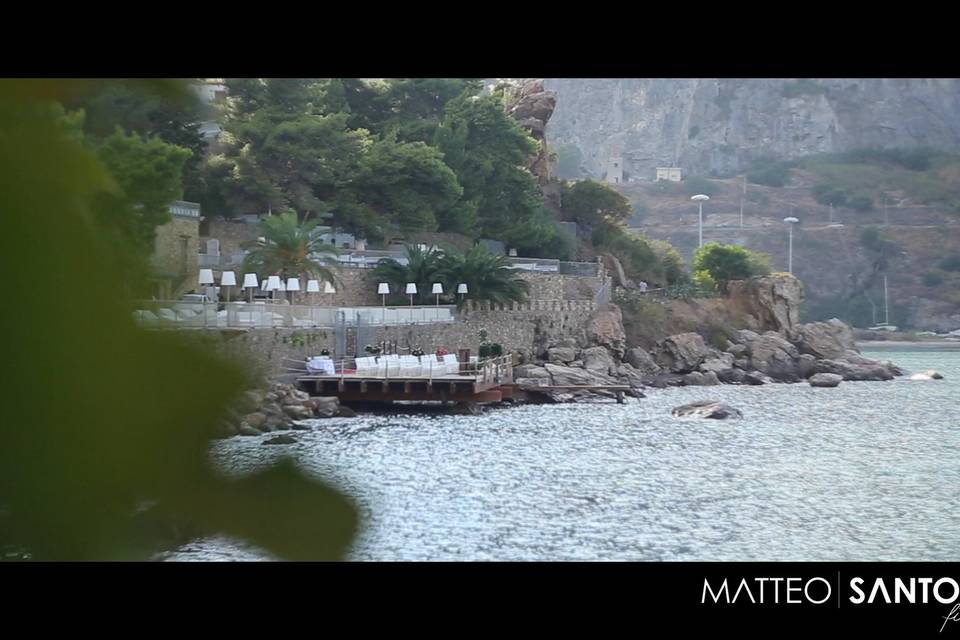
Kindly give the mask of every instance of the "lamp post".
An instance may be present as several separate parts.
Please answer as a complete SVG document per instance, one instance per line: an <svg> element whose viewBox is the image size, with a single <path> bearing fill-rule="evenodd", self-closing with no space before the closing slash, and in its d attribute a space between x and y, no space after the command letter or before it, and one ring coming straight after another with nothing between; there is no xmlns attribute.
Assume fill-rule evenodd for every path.
<svg viewBox="0 0 960 640"><path fill-rule="evenodd" d="M212 269L200 269L198 281L199 285L205 286L206 289L209 290L209 286L214 284L214 278Z"/></svg>
<svg viewBox="0 0 960 640"><path fill-rule="evenodd" d="M792 216L784 218L784 222L788 224L789 233L788 240L788 273L792 273L792 244L793 226L800 221L795 217Z"/></svg>
<svg viewBox="0 0 960 640"><path fill-rule="evenodd" d="M292 277L287 279L285 290L290 293L289 298L292 305L293 303L293 292L297 292L301 290L300 288L299 277Z"/></svg>
<svg viewBox="0 0 960 640"><path fill-rule="evenodd" d="M461 298L461 304L463 301L464 297L468 292L468 288L466 283L459 283L457 289L457 294L459 294Z"/></svg>
<svg viewBox="0 0 960 640"><path fill-rule="evenodd" d="M221 275L221 287L226 287L226 302L229 303L230 299L230 288L236 286L236 274L232 271L224 271Z"/></svg>
<svg viewBox="0 0 960 640"><path fill-rule="evenodd" d="M436 295L436 306L439 306L439 295L443 293L443 288L441 283L433 283L432 288L432 293Z"/></svg>
<svg viewBox="0 0 960 640"><path fill-rule="evenodd" d="M413 297L417 292L417 287L415 283L406 283L406 292L410 297L410 306L413 307Z"/></svg>
<svg viewBox="0 0 960 640"><path fill-rule="evenodd" d="M382 315L383 319L382 322L385 323L385 296L390 293L389 284L384 282L378 283L378 288L377 292L382 298Z"/></svg>
<svg viewBox="0 0 960 640"><path fill-rule="evenodd" d="M744 175L743 180L743 186L740 204L740 227L743 228L744 224L744 203L746 194L747 184L746 175Z"/></svg>
<svg viewBox="0 0 960 640"><path fill-rule="evenodd" d="M275 299L275 292L281 288L281 281L279 275L272 275L268 277L267 284L265 290L271 293L271 299Z"/></svg>
<svg viewBox="0 0 960 640"><path fill-rule="evenodd" d="M259 287L257 273L246 273L244 276L243 286L242 288L247 290L248 296L248 302L252 303L253 290Z"/></svg>
<svg viewBox="0 0 960 640"><path fill-rule="evenodd" d="M692 196L691 200L698 202L698 208L699 206L698 215L698 248L703 247L703 225L702 206L704 201L708 201L709 197L703 194L700 194Z"/></svg>

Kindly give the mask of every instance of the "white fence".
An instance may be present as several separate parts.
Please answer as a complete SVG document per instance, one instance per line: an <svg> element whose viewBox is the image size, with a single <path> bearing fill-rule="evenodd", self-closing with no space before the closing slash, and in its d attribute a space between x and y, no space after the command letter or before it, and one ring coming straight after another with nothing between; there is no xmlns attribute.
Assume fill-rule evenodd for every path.
<svg viewBox="0 0 960 640"><path fill-rule="evenodd" d="M455 318L455 306L369 307L325 307L257 302L250 304L244 302L216 303L198 303L178 301L144 301L139 303L133 315L139 325L149 328L193 329L198 328L332 328L340 324L350 325L389 326L453 322Z"/></svg>

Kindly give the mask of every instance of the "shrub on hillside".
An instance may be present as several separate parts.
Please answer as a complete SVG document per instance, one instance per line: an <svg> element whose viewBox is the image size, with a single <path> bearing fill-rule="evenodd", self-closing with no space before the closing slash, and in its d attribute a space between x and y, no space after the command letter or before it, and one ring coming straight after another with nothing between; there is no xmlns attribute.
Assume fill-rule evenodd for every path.
<svg viewBox="0 0 960 640"><path fill-rule="evenodd" d="M712 197L718 193L719 189L718 185L714 182L706 178L699 176L692 176L682 181L686 194L691 196L701 194L707 195Z"/></svg>

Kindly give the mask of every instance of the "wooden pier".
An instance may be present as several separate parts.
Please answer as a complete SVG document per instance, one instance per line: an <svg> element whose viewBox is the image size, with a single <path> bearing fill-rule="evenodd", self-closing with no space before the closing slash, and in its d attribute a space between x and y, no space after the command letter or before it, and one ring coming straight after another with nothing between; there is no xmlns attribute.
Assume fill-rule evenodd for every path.
<svg viewBox="0 0 960 640"><path fill-rule="evenodd" d="M437 375L430 374L413 376L395 375L360 375L343 370L339 373L329 374L305 374L296 376L297 385L312 395L336 396L343 402L366 402L387 403L397 401L480 402L498 402L513 396L513 364L511 356L502 356L475 363L462 363L460 372Z"/></svg>

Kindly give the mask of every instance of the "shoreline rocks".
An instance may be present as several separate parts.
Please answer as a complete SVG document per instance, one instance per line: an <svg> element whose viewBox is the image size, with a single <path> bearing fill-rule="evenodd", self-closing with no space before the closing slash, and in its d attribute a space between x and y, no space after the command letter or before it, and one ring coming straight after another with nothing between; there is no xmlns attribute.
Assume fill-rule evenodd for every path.
<svg viewBox="0 0 960 640"><path fill-rule="evenodd" d="M231 437L236 435L255 436L276 431L309 430L310 426L299 424L299 421L318 418L328 418L343 414L348 416L353 413L346 407L340 407L338 397L313 397L291 384L275 383L268 389L251 389L243 392L238 401L230 410L228 419L221 425L221 437Z"/></svg>

